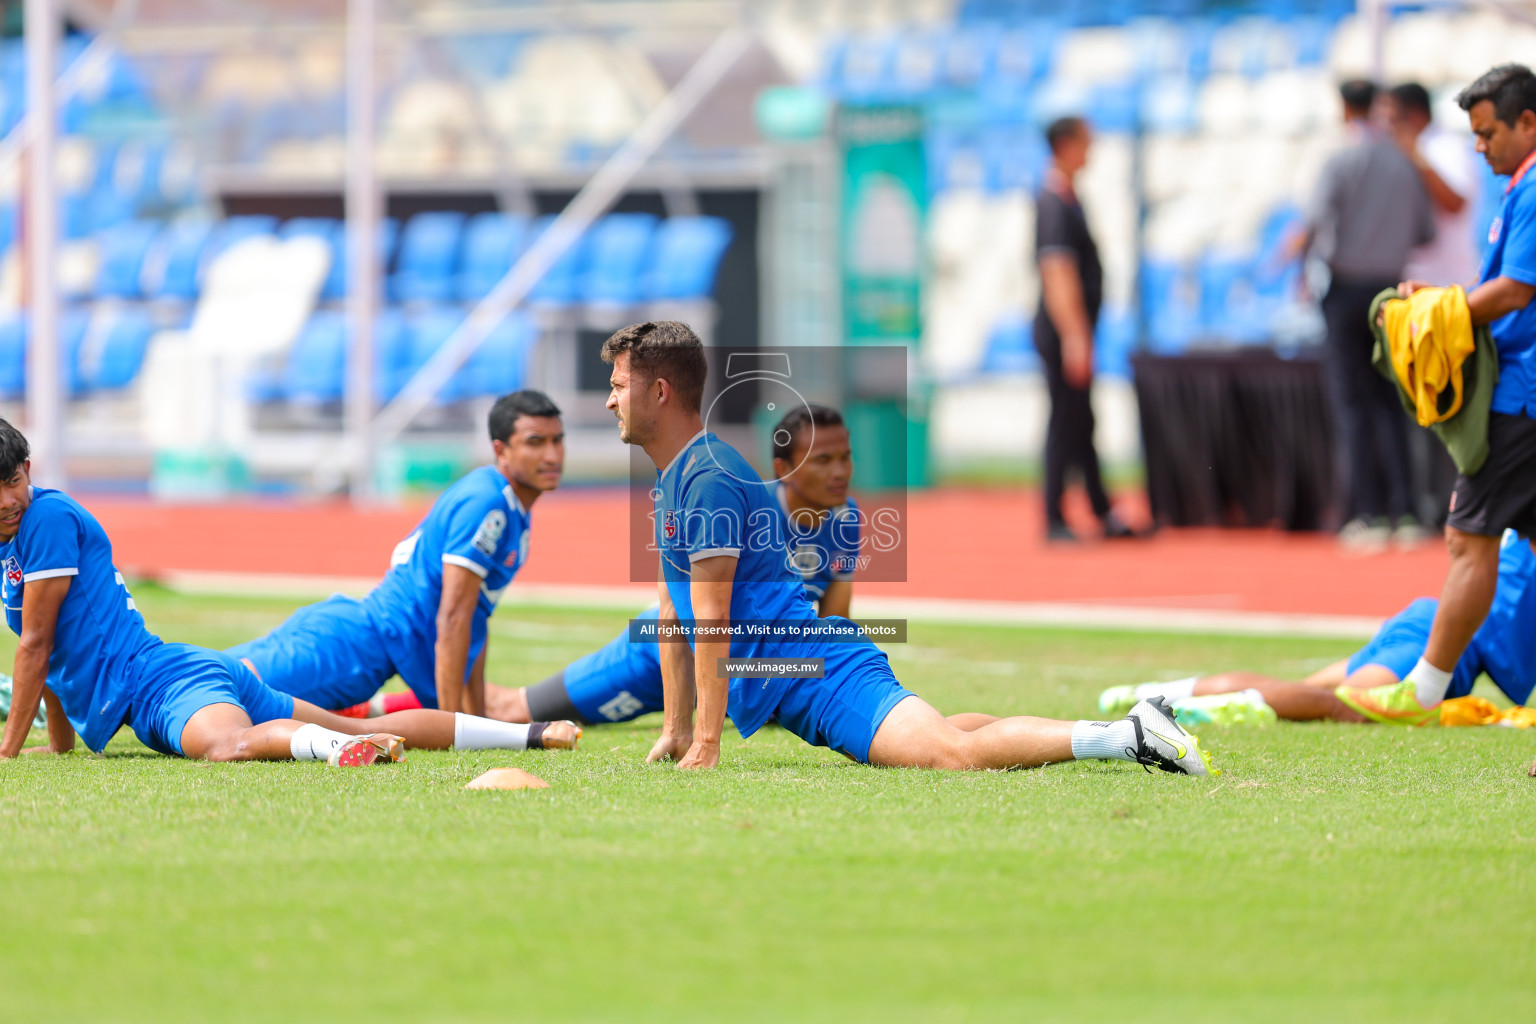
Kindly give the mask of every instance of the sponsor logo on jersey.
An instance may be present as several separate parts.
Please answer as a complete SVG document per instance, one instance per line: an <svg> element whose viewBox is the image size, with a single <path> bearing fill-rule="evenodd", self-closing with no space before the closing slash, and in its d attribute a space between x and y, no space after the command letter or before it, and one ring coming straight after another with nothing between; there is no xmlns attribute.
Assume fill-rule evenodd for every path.
<svg viewBox="0 0 1536 1024"><path fill-rule="evenodd" d="M490 511L485 517L477 530L472 543L475 548L488 556L493 555L507 524L506 516L500 509Z"/></svg>

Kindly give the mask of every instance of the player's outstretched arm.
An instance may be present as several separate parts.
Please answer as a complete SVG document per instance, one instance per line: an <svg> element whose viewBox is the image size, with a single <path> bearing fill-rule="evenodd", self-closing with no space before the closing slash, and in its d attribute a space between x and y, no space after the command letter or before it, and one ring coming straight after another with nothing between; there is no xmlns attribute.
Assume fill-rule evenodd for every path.
<svg viewBox="0 0 1536 1024"><path fill-rule="evenodd" d="M853 584L852 580L835 580L828 584L819 602L818 610L820 617L839 616L847 619L850 615Z"/></svg>
<svg viewBox="0 0 1536 1024"><path fill-rule="evenodd" d="M659 664L662 670L664 715L662 731L647 758L648 763L665 759L681 760L692 746L694 705L693 656L689 644L672 642L658 637ZM659 598L658 631L672 630L671 636L675 637L678 624L676 610L663 580L658 583Z"/></svg>
<svg viewBox="0 0 1536 1024"><path fill-rule="evenodd" d="M728 680L720 673L720 661L730 657L731 597L738 559L733 556L722 555L696 560L691 567L690 591L697 629L695 635L694 679L698 708L697 722L693 744L677 767L688 769L711 768L719 762L721 738L728 700Z"/></svg>
<svg viewBox="0 0 1536 1024"><path fill-rule="evenodd" d="M442 567L442 589L436 621L435 680L439 709L451 712L465 711L464 682L471 640L471 628L480 590L481 578L474 572L457 564L445 563Z"/></svg>
<svg viewBox="0 0 1536 1024"><path fill-rule="evenodd" d="M49 663L53 648L59 610L73 580L72 576L66 575L34 580L26 584L23 593L22 626L13 668L13 696L11 710L0 745L0 758L12 758L21 752L45 690ZM62 713L54 716L50 707L50 726L55 718L63 719ZM54 746L54 734L50 728L50 748ZM72 729L69 746L73 746Z"/></svg>

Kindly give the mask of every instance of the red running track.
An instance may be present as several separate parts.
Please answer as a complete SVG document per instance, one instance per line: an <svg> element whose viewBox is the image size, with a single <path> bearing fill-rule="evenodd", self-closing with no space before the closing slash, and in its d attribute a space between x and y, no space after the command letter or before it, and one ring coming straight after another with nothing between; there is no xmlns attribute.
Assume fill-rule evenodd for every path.
<svg viewBox="0 0 1536 1024"><path fill-rule="evenodd" d="M1015 489L944 489L911 494L907 510L910 524L906 583L861 583L859 592L893 597L1048 602L1386 617L1417 596L1438 594L1448 560L1438 541L1413 551L1364 556L1344 554L1332 537L1246 530L1168 530L1149 540L1046 547L1038 494ZM382 576L394 545L412 530L427 506L358 511L343 503L235 503L211 505L165 505L139 500L87 496L83 501L99 518L113 540L118 567L143 577L178 570L364 577ZM572 489L547 495L534 508L529 563L518 580L549 584L623 585L629 582L627 492L620 489Z"/></svg>

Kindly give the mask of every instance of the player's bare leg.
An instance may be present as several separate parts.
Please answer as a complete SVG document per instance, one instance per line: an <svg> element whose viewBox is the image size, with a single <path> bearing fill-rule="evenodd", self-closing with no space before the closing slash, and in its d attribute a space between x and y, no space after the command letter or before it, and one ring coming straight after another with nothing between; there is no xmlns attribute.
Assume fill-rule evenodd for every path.
<svg viewBox="0 0 1536 1024"><path fill-rule="evenodd" d="M909 695L896 704L878 728L869 749L869 763L885 766L962 770L1029 768L1083 757L1124 759L1184 774L1209 775L1208 756L1201 750L1197 739L1178 725L1166 703L1142 701L1119 722L1063 721L1021 715L982 723L983 716L967 715L959 721L971 730L958 727L916 695Z"/></svg>
<svg viewBox="0 0 1536 1024"><path fill-rule="evenodd" d="M306 740L304 729L314 730L316 726L292 719L276 720L254 725L245 711L237 705L221 703L202 708L191 717L180 736L183 755L191 759L214 761L291 760L308 754L307 759L327 759L333 764L352 766L398 760L404 755L399 737L384 732L357 734L355 729L327 730L333 742L320 744L318 750L307 742L295 742L296 738Z"/></svg>
<svg viewBox="0 0 1536 1024"><path fill-rule="evenodd" d="M1202 678L1195 684L1192 696L1200 696L1241 692L1249 690L1257 691L1279 718L1294 721L1330 720L1339 722L1360 723L1368 720L1342 702L1332 690L1308 684L1281 680L1249 672L1232 672ZM1377 674L1384 673L1396 682L1396 677L1382 666L1366 665L1351 678L1348 685L1373 686L1380 682Z"/></svg>
<svg viewBox="0 0 1536 1024"><path fill-rule="evenodd" d="M525 688L511 688L488 682L485 685L485 716L503 722L525 724L531 721Z"/></svg>
<svg viewBox="0 0 1536 1024"><path fill-rule="evenodd" d="M1001 720L998 716L982 713L959 713L947 716L946 720L951 726L964 732L972 732Z"/></svg>
<svg viewBox="0 0 1536 1024"><path fill-rule="evenodd" d="M1028 717L1001 719L969 732L951 725L938 711L917 696L907 696L897 703L877 730L869 751L869 763L892 767L909 767L959 770L1024 768L1072 760L1071 722Z"/></svg>
<svg viewBox="0 0 1536 1024"><path fill-rule="evenodd" d="M369 730L391 733L403 737L408 746L418 749L483 749L487 747L519 749L525 746L547 749L574 749L582 733L580 727L569 721L528 724L518 733L518 726L444 711L422 709L397 712L366 720ZM295 699L294 718L340 732L359 733L360 720L329 712L307 702ZM495 725L504 725L502 742L495 742L497 730L492 730L486 741L466 739L466 719L472 729L483 730Z"/></svg>
<svg viewBox="0 0 1536 1024"><path fill-rule="evenodd" d="M1349 675L1348 668L1348 658L1337 661L1315 672L1302 681L1304 685L1332 690L1344 684Z"/></svg>

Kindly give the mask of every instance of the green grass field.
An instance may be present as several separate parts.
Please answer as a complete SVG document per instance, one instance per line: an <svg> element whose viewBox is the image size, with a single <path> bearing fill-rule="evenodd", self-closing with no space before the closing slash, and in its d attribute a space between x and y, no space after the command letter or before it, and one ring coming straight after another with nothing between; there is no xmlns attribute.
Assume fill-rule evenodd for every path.
<svg viewBox="0 0 1536 1024"><path fill-rule="evenodd" d="M29 758L0 765L0 1019L144 1021L1058 1021L1531 1020L1536 973L1536 893L1523 873L1536 855L1536 735L1511 729L1407 730L1323 725L1206 731L1224 774L1212 780L1149 775L1130 764L1084 763L1028 772L963 775L866 769L770 727L750 740L728 739L721 770L697 776L643 763L655 722L590 730L580 753L414 753L404 765L354 772L307 764L196 765L151 755L123 732L105 757ZM899 676L942 709L1089 717L1102 686L1230 666L1298 676L1349 652L1340 641L1092 633L913 625L910 644L890 649ZM615 634L620 614L505 608L493 623L492 678L512 685L539 679ZM183 597L140 585L135 594L151 625L168 638L224 647L276 625L292 602ZM523 765L553 784L546 792L472 793L462 784L496 765Z"/></svg>

